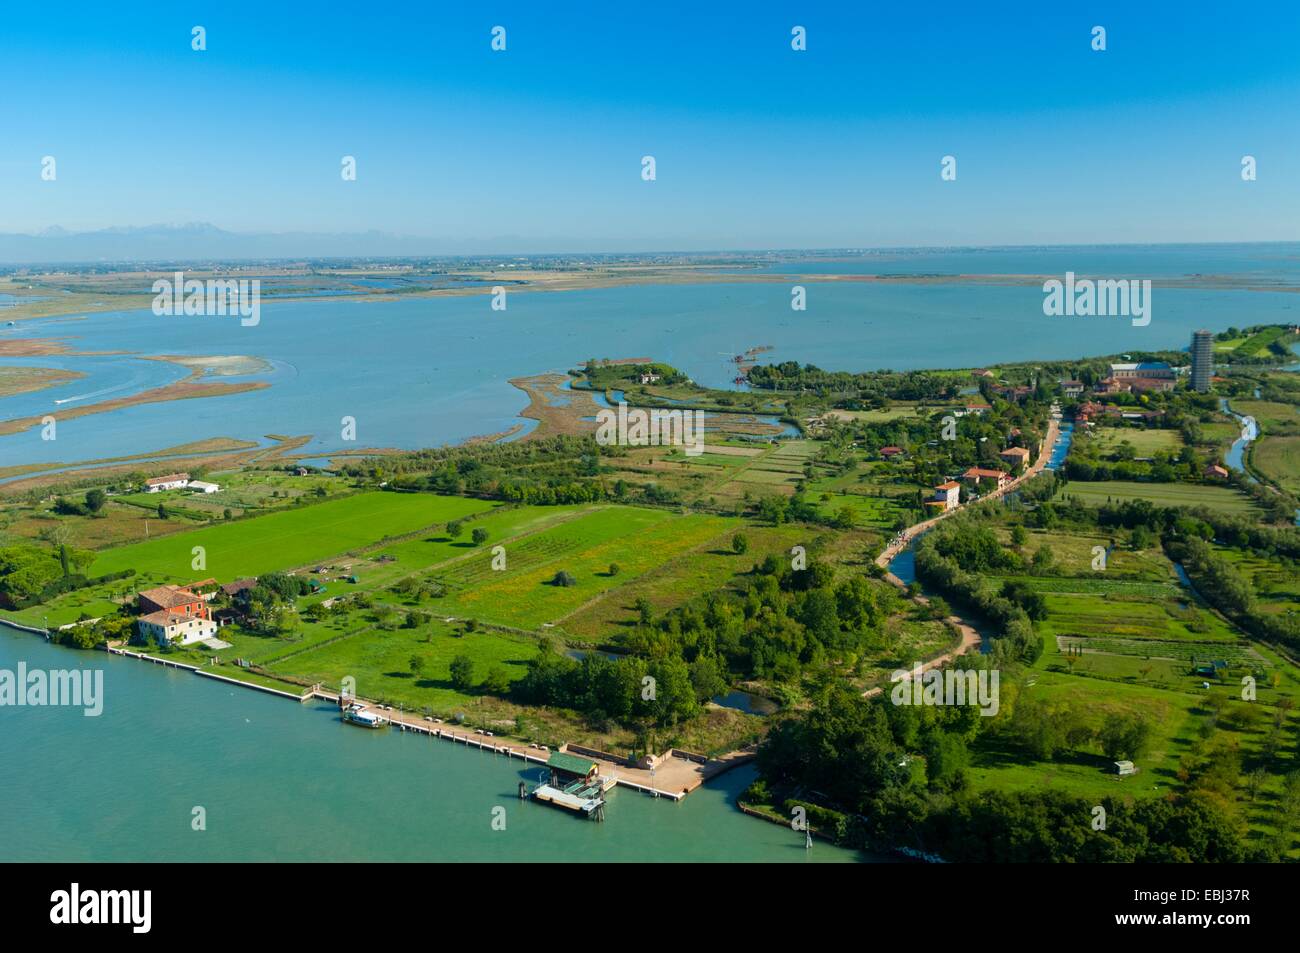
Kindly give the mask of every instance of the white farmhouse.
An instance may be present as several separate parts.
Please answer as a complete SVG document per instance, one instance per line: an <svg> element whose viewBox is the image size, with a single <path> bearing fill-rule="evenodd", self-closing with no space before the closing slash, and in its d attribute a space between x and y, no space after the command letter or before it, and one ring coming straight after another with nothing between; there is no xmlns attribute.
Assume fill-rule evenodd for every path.
<svg viewBox="0 0 1300 953"><path fill-rule="evenodd" d="M151 493L182 488L189 483L189 473L173 473L165 476L150 478L145 481L146 490Z"/></svg>

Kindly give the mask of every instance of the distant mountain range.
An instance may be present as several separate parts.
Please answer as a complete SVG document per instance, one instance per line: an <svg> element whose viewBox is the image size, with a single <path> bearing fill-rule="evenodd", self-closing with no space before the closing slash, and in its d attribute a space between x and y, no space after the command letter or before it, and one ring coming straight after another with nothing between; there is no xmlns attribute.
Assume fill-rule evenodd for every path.
<svg viewBox="0 0 1300 953"><path fill-rule="evenodd" d="M560 240L545 242L508 236L484 240L446 240L371 231L352 233L237 233L224 230L205 222L180 225L155 225L139 227L115 227L94 231L74 232L55 227L34 234L0 233L0 265L114 262L159 262L205 260L385 257L491 254L559 253L579 250L584 243Z"/></svg>

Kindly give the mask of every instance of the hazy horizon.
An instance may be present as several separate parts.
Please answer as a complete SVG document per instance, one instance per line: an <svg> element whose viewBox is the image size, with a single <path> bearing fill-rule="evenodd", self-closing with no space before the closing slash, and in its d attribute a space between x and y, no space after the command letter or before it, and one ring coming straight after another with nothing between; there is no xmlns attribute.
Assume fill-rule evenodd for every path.
<svg viewBox="0 0 1300 953"><path fill-rule="evenodd" d="M455 242L447 238L376 231L331 233L317 232L234 232L203 222L139 226L115 226L89 231L73 231L56 227L37 233L0 233L0 265L70 265L102 262L145 263L191 259L252 260L292 260L306 258L373 258L397 260L419 258L473 259L487 257L605 257L809 255L822 256L979 251L1112 248L1199 248L1300 245L1300 240L1121 242L1077 242L926 244L734 246L669 247L608 238L583 247L578 240L544 239L528 242L508 236ZM148 248L132 243L166 241L167 248ZM111 246L113 254L93 252L96 243ZM206 240L223 246L193 247Z"/></svg>

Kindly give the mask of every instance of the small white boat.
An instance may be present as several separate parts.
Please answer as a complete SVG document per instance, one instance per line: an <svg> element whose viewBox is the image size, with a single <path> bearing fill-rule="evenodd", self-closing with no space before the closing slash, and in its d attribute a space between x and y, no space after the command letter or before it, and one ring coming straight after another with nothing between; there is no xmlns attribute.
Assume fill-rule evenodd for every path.
<svg viewBox="0 0 1300 953"><path fill-rule="evenodd" d="M372 729L380 729L388 726L388 721L381 716L370 711L361 705L354 704L347 707L342 714L343 721L362 727Z"/></svg>

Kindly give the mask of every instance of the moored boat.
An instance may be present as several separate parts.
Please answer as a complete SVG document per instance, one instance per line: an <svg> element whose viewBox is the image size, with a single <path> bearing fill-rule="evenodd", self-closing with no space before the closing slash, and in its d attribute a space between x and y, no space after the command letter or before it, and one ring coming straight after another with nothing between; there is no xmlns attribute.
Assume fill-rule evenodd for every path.
<svg viewBox="0 0 1300 953"><path fill-rule="evenodd" d="M361 705L353 704L343 710L342 719L348 723L371 729L378 729L386 727L389 723L386 719Z"/></svg>

